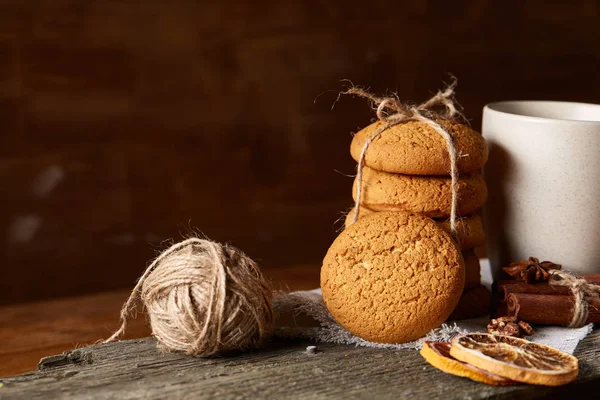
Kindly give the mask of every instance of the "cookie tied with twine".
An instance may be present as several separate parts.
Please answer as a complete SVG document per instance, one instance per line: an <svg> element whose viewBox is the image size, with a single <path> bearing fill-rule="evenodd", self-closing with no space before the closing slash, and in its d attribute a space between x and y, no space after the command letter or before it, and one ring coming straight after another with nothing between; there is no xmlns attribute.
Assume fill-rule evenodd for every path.
<svg viewBox="0 0 600 400"><path fill-rule="evenodd" d="M452 136L438 121L443 120L453 121L460 115L453 99L457 81L454 77L451 83L445 90L439 92L427 101L417 106L412 106L401 103L396 95L389 97L378 97L362 89L355 87L349 89L344 94L355 95L370 100L378 118L384 124L376 130L364 143L358 162L356 179L358 183L351 224L358 220L363 193L363 187L362 177L366 154L370 144L384 132L394 126L411 121L419 121L428 125L444 139L450 160L450 170L452 193L450 216L450 225L451 231L455 236L456 232L458 198L457 187L459 174L457 164L459 155Z"/></svg>
<svg viewBox="0 0 600 400"><path fill-rule="evenodd" d="M237 248L198 238L190 238L172 246L158 256L144 272L121 311L121 326L106 342L117 340L125 331L128 320L134 311L136 302L140 300L146 309L149 318L153 336L157 339L159 348L163 351L181 351L189 354L207 356L220 352L245 349L257 346L269 335L273 321L272 292L255 262Z"/></svg>

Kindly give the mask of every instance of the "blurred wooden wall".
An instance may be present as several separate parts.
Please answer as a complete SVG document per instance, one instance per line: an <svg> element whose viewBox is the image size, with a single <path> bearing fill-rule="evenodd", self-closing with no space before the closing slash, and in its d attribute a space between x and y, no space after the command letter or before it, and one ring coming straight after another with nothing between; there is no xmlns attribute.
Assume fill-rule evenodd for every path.
<svg viewBox="0 0 600 400"><path fill-rule="evenodd" d="M295 1L64 1L0 1L0 304L130 286L166 238L178 239L195 227L215 240L232 242L267 267L319 263L341 224L334 223L351 203L350 188L354 165L348 154L350 133L369 123L372 115L364 101L344 97L331 109L344 78L378 92L396 90L402 99L421 101L438 89L451 72L459 78L458 99L477 130L483 104L501 99L557 99L600 102L600 7L597 0L555 3L544 1L379 1L357 2Z"/></svg>

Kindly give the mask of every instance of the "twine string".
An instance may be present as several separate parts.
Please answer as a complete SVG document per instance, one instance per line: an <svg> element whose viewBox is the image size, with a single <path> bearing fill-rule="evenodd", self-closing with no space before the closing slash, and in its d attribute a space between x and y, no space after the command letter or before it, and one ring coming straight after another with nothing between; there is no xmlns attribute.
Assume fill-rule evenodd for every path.
<svg viewBox="0 0 600 400"><path fill-rule="evenodd" d="M192 237L170 247L157 257L143 273L123 307L120 314L121 326L105 343L118 340L126 331L128 319L133 313L137 300L142 303L148 315L153 335L157 340L159 349L169 351L182 351L188 354L209 355L222 351L243 349L257 345L270 333L273 317L271 302L272 295L270 286L261 274L257 264L236 248L205 239Z"/></svg>
<svg viewBox="0 0 600 400"><path fill-rule="evenodd" d="M121 310L120 317L121 325L109 338L104 341L104 343L115 341L125 333L128 319L135 308L136 303L139 298L139 294L143 285L147 278L149 276L159 263L172 254L194 243L197 243L201 240L197 238L189 238L172 246L157 257L147 268L141 276Z"/></svg>
<svg viewBox="0 0 600 400"><path fill-rule="evenodd" d="M445 141L450 161L450 169L452 196L451 204L450 221L451 233L456 234L458 195L457 185L459 173L457 167L458 153L452 135L438 123L435 119L445 119L450 120L454 119L458 112L453 97L457 82L454 77L452 83L428 100L417 106L408 106L400 102L397 97L378 97L362 89L354 87L344 93L368 99L374 106L378 120L384 123L364 143L357 165L357 189L355 204L353 212L352 224L358 220L363 193L363 186L362 177L365 164L365 158L367 150L373 141L377 139L382 133L394 126L411 121L419 121L428 125L438 133ZM438 107L443 107L443 111L436 111Z"/></svg>
<svg viewBox="0 0 600 400"><path fill-rule="evenodd" d="M558 270L549 270L550 275L549 284L557 286L563 286L570 289L574 299L573 316L571 321L568 326L575 328L583 326L586 322L589 314L589 304L585 297L600 297L600 285L593 284L586 281L586 280L566 271Z"/></svg>

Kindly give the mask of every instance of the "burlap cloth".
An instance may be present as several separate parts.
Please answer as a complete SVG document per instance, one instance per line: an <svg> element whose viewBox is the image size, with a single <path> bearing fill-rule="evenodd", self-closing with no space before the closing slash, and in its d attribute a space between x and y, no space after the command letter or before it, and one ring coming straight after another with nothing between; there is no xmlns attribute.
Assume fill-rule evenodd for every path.
<svg viewBox="0 0 600 400"><path fill-rule="evenodd" d="M350 333L337 323L330 315L323 302L320 289L308 291L298 291L275 297L274 302L274 309L280 317L274 335L279 337L294 338L306 338L318 343L332 343L393 349L420 349L424 341L450 341L456 334L472 332L485 332L489 317L449 322L436 329L431 330L425 337L412 342L401 344L384 344L368 342ZM528 338L535 342L545 344L571 354L575 351L578 343L592 331L593 324L589 324L580 328L573 328L552 326L546 327L538 327L534 336ZM489 287L492 282L488 260L484 259L481 261L482 273L482 284Z"/></svg>

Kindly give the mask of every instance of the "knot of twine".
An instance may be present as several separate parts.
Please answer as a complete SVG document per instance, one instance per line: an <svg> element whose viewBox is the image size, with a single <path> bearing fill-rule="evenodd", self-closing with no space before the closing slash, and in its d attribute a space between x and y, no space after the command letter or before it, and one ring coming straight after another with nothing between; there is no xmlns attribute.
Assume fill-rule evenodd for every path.
<svg viewBox="0 0 600 400"><path fill-rule="evenodd" d="M357 167L357 176L358 184L352 223L355 223L358 219L362 195L362 172L365 162L365 155L370 144L384 132L394 126L411 121L420 121L430 126L444 139L449 156L452 195L450 220L451 232L456 233L456 227L458 196L457 191L458 173L457 162L458 156L452 135L438 123L436 119L452 120L459 114L453 100L454 92L457 82L453 77L451 84L447 86L445 90L441 91L425 102L417 106L411 106L401 103L397 97L378 97L360 88L352 88L343 93L354 95L365 98L371 101L376 111L377 118L384 124L379 128L365 141L359 159ZM435 109L443 107L442 111L435 111Z"/></svg>
<svg viewBox="0 0 600 400"><path fill-rule="evenodd" d="M121 326L106 342L117 340L125 331L128 319L134 311L136 300L140 299L146 308L153 334L156 338L160 349L168 351L182 351L188 354L211 355L218 352L248 348L257 345L269 334L273 318L271 303L272 293L256 264L242 252L234 247L198 238L190 238L172 246L158 256L144 272L121 311Z"/></svg>
<svg viewBox="0 0 600 400"><path fill-rule="evenodd" d="M550 276L549 285L562 286L569 288L574 298L574 309L572 319L568 326L576 328L584 325L587 321L589 310L589 304L586 300L586 297L596 297L600 296L600 285L593 284L588 282L584 279L580 278L569 272L558 270L549 270Z"/></svg>

